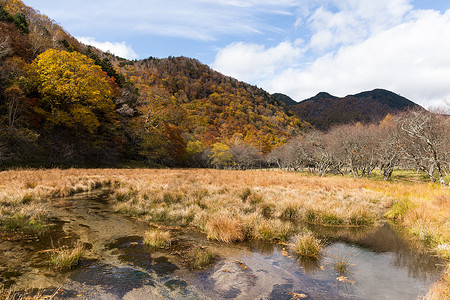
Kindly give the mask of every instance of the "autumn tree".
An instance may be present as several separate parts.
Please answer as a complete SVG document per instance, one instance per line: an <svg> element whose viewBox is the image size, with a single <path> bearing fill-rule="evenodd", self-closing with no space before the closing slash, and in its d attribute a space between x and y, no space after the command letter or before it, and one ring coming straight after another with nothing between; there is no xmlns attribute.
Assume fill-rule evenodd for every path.
<svg viewBox="0 0 450 300"><path fill-rule="evenodd" d="M205 147L203 143L199 140L192 140L187 142L186 149L186 158L189 165L193 167L200 167L206 165L207 162L205 161L204 156Z"/></svg>
<svg viewBox="0 0 450 300"><path fill-rule="evenodd" d="M45 119L45 127L50 128L58 126L74 129L82 129L91 133L95 132L102 122L111 122L114 118L114 104L112 100L113 94L112 83L100 67L95 65L93 60L80 53L54 50L50 49L38 56L31 65L30 70L31 79L35 82L41 105L39 112Z"/></svg>
<svg viewBox="0 0 450 300"><path fill-rule="evenodd" d="M233 156L230 151L230 147L228 145L219 142L214 144L211 150L210 158L211 160L211 165L212 165L216 168L223 168L231 165L232 164Z"/></svg>

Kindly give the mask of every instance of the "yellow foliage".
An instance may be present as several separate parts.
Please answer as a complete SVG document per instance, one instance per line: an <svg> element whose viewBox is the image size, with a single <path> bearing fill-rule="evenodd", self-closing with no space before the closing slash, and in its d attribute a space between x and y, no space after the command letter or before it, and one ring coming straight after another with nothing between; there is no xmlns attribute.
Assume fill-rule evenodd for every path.
<svg viewBox="0 0 450 300"><path fill-rule="evenodd" d="M211 151L210 157L212 161L211 162L213 165L218 166L225 166L231 164L233 157L229 150L230 150L229 146L223 143L215 143L212 148Z"/></svg>
<svg viewBox="0 0 450 300"><path fill-rule="evenodd" d="M38 56L33 62L30 67L31 78L36 82L38 91L41 95L42 107L46 113L47 125L61 125L70 127L81 126L92 133L100 124L96 114L100 113L108 119L112 119L114 104L112 101L113 89L107 75L103 72L99 66L95 65L93 60L82 54L75 52L60 51L51 49Z"/></svg>

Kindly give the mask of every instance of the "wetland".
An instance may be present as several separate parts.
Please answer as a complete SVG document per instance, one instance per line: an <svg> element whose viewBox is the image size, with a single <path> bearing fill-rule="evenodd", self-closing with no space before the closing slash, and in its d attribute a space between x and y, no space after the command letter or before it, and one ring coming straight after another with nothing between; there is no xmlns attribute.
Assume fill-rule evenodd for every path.
<svg viewBox="0 0 450 300"><path fill-rule="evenodd" d="M172 170L147 170L131 177L122 171L108 171L106 175L93 174L88 177L71 174L64 189L59 185L43 187L39 181L30 182L36 175L25 174L28 178L24 186L33 200L7 205L2 214L14 216L13 207L22 212L26 224L41 224L32 230L26 228L3 231L0 246L0 281L5 295L13 289L15 296L45 296L66 299L317 299L411 299L425 296L436 283L445 280L446 256L440 255L428 244L413 236L396 220L395 224L382 216L396 204L395 196L380 192L368 183L354 180L336 182L331 179L303 178L301 182L287 174L267 172L263 181L262 173L244 172ZM319 258L311 259L297 256L293 250L294 237L303 232L310 232L322 242ZM70 249L78 245L83 247L83 256L76 266L62 270L49 263L49 255L56 249ZM170 232L170 244L160 248L147 245L143 239L149 230ZM206 249L215 255L208 264L197 268L192 265L188 257L191 249ZM447 195L445 190L434 190L434 197L441 200ZM32 195L29 190L40 190L42 199ZM28 216L26 208L31 204L38 205ZM363 201L365 210L355 204ZM40 215L31 214L37 210L41 211ZM218 228L229 233L215 232ZM356 213L364 217L357 220ZM344 210L336 205L347 206Z"/></svg>

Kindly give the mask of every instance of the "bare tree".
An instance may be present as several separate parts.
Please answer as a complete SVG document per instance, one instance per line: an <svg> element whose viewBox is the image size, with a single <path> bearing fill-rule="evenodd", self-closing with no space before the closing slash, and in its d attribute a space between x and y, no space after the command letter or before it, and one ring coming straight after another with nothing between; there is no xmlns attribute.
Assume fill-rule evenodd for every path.
<svg viewBox="0 0 450 300"><path fill-rule="evenodd" d="M335 163L334 155L332 145L330 142L329 136L321 132L317 131L311 131L305 138L305 147L306 159L303 160L307 162L307 166L313 166L319 176L324 176L328 170L332 169L332 168Z"/></svg>
<svg viewBox="0 0 450 300"><path fill-rule="evenodd" d="M241 145L237 146L235 145L230 147L230 151L233 156L233 162L236 167L240 170L244 170L246 169L253 168L260 165L262 161L262 157L258 150L252 146L246 145Z"/></svg>
<svg viewBox="0 0 450 300"><path fill-rule="evenodd" d="M280 169L289 171L291 170L298 171L302 167L303 157L303 152L301 140L301 137L298 137L291 140L287 143L274 149L267 157L267 162L271 164L276 164Z"/></svg>
<svg viewBox="0 0 450 300"><path fill-rule="evenodd" d="M13 85L4 91L4 95L6 99L7 113L7 125L8 129L14 129L16 124L19 120L24 109L25 96L22 90L17 85Z"/></svg>
<svg viewBox="0 0 450 300"><path fill-rule="evenodd" d="M361 177L369 174L374 170L377 165L377 146L375 134L368 126L357 124L359 125L343 125L333 128L328 134L335 158L339 163L339 164L348 168L351 174L355 177Z"/></svg>
<svg viewBox="0 0 450 300"><path fill-rule="evenodd" d="M396 121L399 131L399 138L401 143L402 151L406 159L414 163L417 168L427 173L432 183L436 181L434 174L437 173L441 185L445 185L444 174L445 165L449 155L449 146L448 117L440 114L431 112L421 109L415 109L397 116Z"/></svg>

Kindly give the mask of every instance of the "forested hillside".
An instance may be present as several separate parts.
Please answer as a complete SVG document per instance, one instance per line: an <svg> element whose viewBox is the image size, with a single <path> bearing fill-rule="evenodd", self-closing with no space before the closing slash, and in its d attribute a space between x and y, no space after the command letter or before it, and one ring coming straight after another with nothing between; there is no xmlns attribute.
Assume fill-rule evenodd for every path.
<svg viewBox="0 0 450 300"><path fill-rule="evenodd" d="M345 124L355 124L359 122L368 124L371 123L376 123L384 119L387 114L395 114L410 109L419 107L417 104L401 96L389 91L381 89L375 89L375 90L347 96L342 98L336 97L324 92L322 92L313 97L289 106L293 113L303 120L307 121L317 129L322 130L327 130L334 126Z"/></svg>
<svg viewBox="0 0 450 300"><path fill-rule="evenodd" d="M257 155L268 152L308 126L290 113L286 106L261 89L224 76L195 60L182 57L162 59L153 58L137 61L129 61L84 45L79 42L53 21L17 0L0 0L0 163L5 165L72 165L116 163L132 160L172 166L210 164L229 159L222 156L233 148L235 152Z"/></svg>

